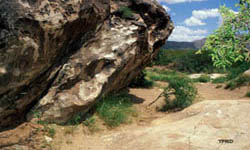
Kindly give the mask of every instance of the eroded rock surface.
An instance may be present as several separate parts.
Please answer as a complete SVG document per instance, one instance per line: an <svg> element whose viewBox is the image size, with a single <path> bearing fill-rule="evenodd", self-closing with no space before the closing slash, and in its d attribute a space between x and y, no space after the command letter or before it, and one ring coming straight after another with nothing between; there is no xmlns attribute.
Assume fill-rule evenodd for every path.
<svg viewBox="0 0 250 150"><path fill-rule="evenodd" d="M157 52L159 47L164 44L166 40L173 30L173 26L169 16L161 6L154 0L130 0L126 1L114 0L69 0L65 1L61 0L0 0L0 129L18 122L28 113L28 118L31 119L37 116L44 120L52 122L63 123L80 111L85 112L92 106L99 97L106 93L125 87L152 59ZM132 15L128 16L123 15L121 8L131 9L133 11Z"/></svg>

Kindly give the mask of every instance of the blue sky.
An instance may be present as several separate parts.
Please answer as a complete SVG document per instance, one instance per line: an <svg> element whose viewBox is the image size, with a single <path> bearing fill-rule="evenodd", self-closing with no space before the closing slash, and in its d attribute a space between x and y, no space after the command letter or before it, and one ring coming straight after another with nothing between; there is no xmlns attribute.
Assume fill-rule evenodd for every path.
<svg viewBox="0 0 250 150"><path fill-rule="evenodd" d="M160 3L167 11L170 15L172 20L173 20L175 27L174 31L168 40L173 41L191 41L200 39L205 37L212 33L213 33L213 31L219 27L222 22L221 16L220 15L218 9L221 5L225 5L230 8L234 11L237 12L237 8L234 6L240 1L236 0L158 0Z"/></svg>

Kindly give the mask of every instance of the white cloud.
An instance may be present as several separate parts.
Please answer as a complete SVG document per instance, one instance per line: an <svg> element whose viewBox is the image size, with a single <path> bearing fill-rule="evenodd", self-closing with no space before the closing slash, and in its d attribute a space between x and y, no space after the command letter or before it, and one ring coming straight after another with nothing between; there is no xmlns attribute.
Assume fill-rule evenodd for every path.
<svg viewBox="0 0 250 150"><path fill-rule="evenodd" d="M219 17L220 15L219 11L216 7L215 9L211 9L197 10L193 10L192 12L192 16L189 18L188 18L184 21L185 25L190 26L196 26L201 25L199 26L204 25L206 24L201 20L204 20L208 18L212 18Z"/></svg>
<svg viewBox="0 0 250 150"><path fill-rule="evenodd" d="M184 23L188 26L197 26L200 25L198 26L206 25L206 23L202 22L202 20L196 18L192 16L192 17L189 18L184 21Z"/></svg>
<svg viewBox="0 0 250 150"><path fill-rule="evenodd" d="M157 0L160 2L165 2L171 4L181 3L190 2L196 2L207 1L205 0Z"/></svg>
<svg viewBox="0 0 250 150"><path fill-rule="evenodd" d="M202 20L206 19L210 17L210 18L217 17L220 15L219 11L216 7L215 9L211 9L197 10L193 10L192 12L192 16L198 19L202 19Z"/></svg>
<svg viewBox="0 0 250 150"><path fill-rule="evenodd" d="M200 39L204 38L207 33L208 33L207 30L198 29L196 30L191 29L184 26L176 26L174 30L169 39L171 41L189 41L189 42Z"/></svg>
<svg viewBox="0 0 250 150"><path fill-rule="evenodd" d="M164 9L168 12L172 11L171 10L170 8L165 5L162 5Z"/></svg>

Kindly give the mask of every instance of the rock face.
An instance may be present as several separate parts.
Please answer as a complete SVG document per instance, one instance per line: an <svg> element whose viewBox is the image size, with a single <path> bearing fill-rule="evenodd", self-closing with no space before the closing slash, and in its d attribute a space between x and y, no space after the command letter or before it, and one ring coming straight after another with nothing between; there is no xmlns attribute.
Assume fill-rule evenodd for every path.
<svg viewBox="0 0 250 150"><path fill-rule="evenodd" d="M27 114L29 119L34 118L34 114L44 120L52 122L62 123L67 121L74 115L80 111L85 112L92 106L99 97L111 91L117 90L128 85L131 80L145 67L157 53L160 46L162 46L173 30L173 26L169 16L159 4L154 0L92 0L90 1L84 0L0 0L0 129L8 126L20 121Z"/></svg>

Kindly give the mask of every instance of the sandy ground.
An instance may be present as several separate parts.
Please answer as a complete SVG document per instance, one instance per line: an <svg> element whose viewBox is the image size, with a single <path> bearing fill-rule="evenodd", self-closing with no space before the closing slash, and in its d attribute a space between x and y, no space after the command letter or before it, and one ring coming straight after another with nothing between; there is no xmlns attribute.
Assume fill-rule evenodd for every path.
<svg viewBox="0 0 250 150"><path fill-rule="evenodd" d="M224 85L222 84L203 83L202 83L197 83L196 86L197 90L198 88L198 93L202 100L227 100L231 99L232 100L248 99L250 99L245 96L248 91L250 91L250 87L246 86L238 88L237 88L234 90L229 90L224 89Z"/></svg>

